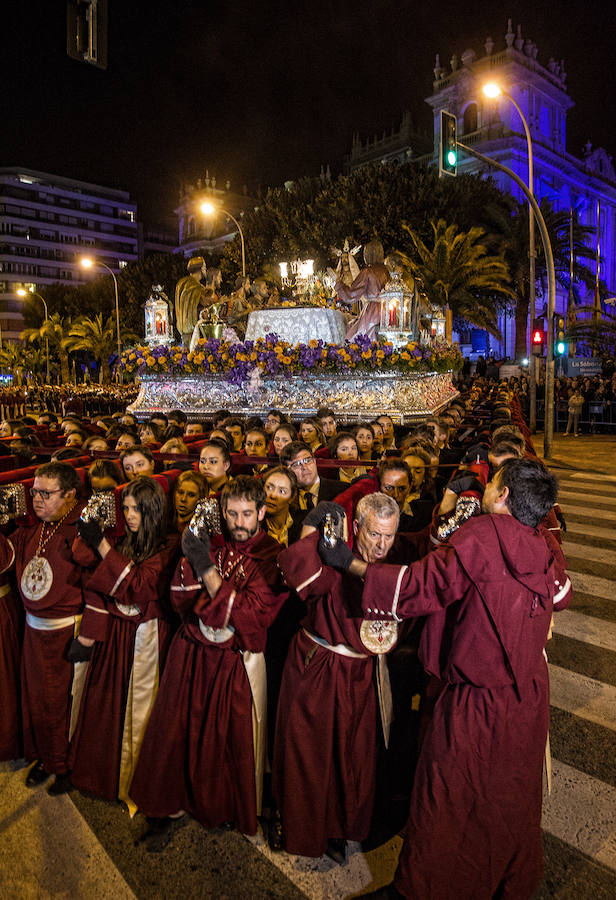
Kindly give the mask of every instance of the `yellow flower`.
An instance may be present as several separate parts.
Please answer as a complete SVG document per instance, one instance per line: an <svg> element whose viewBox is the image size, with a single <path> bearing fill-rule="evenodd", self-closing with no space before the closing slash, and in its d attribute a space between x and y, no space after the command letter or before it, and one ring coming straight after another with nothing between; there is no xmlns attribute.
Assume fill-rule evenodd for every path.
<svg viewBox="0 0 616 900"><path fill-rule="evenodd" d="M146 363L149 367L153 367L155 365L156 361L153 357L150 357L146 358Z"/></svg>
<svg viewBox="0 0 616 900"><path fill-rule="evenodd" d="M209 354L207 358L207 359L210 364L213 363L214 359L213 355L211 354Z"/></svg>
<svg viewBox="0 0 616 900"><path fill-rule="evenodd" d="M401 360L408 361L410 360L410 353L405 350L401 352L400 357Z"/></svg>
<svg viewBox="0 0 616 900"><path fill-rule="evenodd" d="M282 358L282 362L286 365L289 365L291 362L291 358L287 356L283 356Z"/></svg>
<svg viewBox="0 0 616 900"><path fill-rule="evenodd" d="M377 360L381 360L383 359L385 355L383 350L377 350L376 355Z"/></svg>
<svg viewBox="0 0 616 900"><path fill-rule="evenodd" d="M362 358L365 359L370 359L371 357L371 351L367 350L366 350L362 352Z"/></svg>

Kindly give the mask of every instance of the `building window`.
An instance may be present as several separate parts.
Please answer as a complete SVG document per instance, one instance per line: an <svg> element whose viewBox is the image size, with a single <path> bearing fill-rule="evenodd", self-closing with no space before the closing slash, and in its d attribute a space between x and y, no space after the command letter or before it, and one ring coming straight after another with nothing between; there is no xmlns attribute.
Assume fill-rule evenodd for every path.
<svg viewBox="0 0 616 900"><path fill-rule="evenodd" d="M131 222L135 222L135 215L134 211L126 209L118 209L118 217L125 219Z"/></svg>
<svg viewBox="0 0 616 900"><path fill-rule="evenodd" d="M126 268L128 264L128 261L124 260L118 260L118 265L120 269Z"/></svg>
<svg viewBox="0 0 616 900"><path fill-rule="evenodd" d="M465 135L476 131L478 127L478 109L477 104L473 102L468 105L464 111L463 122L463 132Z"/></svg>

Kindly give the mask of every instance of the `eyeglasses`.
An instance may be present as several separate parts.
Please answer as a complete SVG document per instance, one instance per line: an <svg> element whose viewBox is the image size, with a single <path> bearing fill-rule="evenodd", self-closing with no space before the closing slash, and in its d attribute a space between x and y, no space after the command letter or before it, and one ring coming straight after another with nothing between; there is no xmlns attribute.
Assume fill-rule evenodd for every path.
<svg viewBox="0 0 616 900"><path fill-rule="evenodd" d="M44 500L48 500L51 495L62 491L62 489L50 490L38 489L32 486L29 490L30 495L33 499L38 495Z"/></svg>
<svg viewBox="0 0 616 900"><path fill-rule="evenodd" d="M314 457L304 457L306 458L301 458L289 463L288 468L301 468L309 465L315 462Z"/></svg>

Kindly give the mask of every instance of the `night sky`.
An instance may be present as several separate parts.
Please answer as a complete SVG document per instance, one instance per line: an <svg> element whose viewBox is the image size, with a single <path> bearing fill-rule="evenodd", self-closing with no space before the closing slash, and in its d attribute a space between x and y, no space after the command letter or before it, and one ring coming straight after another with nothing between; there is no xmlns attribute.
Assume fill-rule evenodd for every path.
<svg viewBox="0 0 616 900"><path fill-rule="evenodd" d="M539 46L538 62L546 66L550 56L565 60L568 92L576 104L568 114L567 149L578 157L587 138L616 156L616 83L612 19L607 2L517 2L500 12L495 4L472 2L412 2L408 0L312 0L248 0L169 2L162 0L109 0L109 66L105 72L67 58L65 51L65 0L13 0L3 3L0 106L2 137L1 165L23 166L126 189L139 204L141 218L173 224L180 182L209 172L239 190L244 182L251 191L318 171L326 163L338 174L355 130L365 137L398 125L403 110L407 107L420 127L431 132L431 111L422 99L431 93L435 53L440 52L442 65L471 46L480 57L488 34L495 41L495 53L504 48L508 15Z"/></svg>

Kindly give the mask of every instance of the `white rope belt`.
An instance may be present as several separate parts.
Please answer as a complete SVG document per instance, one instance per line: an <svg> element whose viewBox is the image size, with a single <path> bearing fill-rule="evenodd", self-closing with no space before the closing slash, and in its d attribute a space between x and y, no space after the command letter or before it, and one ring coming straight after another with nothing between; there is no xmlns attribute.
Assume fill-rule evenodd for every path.
<svg viewBox="0 0 616 900"><path fill-rule="evenodd" d="M312 641L330 651L342 656L360 659L365 659L369 657L369 654L363 654L348 646L343 644L332 645L330 644L322 638L311 633L304 628L303 631Z"/></svg>

